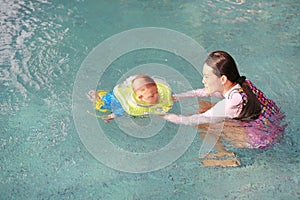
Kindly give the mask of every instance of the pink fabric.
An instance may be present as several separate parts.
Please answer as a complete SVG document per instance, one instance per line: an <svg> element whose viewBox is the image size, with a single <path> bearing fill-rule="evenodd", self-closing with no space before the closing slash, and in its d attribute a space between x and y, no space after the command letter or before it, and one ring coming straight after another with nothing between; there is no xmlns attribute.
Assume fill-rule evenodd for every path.
<svg viewBox="0 0 300 200"><path fill-rule="evenodd" d="M286 127L286 124L282 125L282 121L285 117L284 114L276 114L270 118L263 121L265 122L268 121L268 123L261 123L264 122L257 118L257 120L250 122L241 122L244 128L245 126L248 139L249 147L250 148L267 148L274 144L275 143L277 143L284 131ZM276 118L276 120L271 123L272 118Z"/></svg>
<svg viewBox="0 0 300 200"><path fill-rule="evenodd" d="M284 113L281 112L279 108L275 103L275 102L267 98L263 92L253 85L252 81L246 80L249 86L261 104L261 112L260 116L256 120L242 124L246 127L247 133L248 138L249 148L264 148L268 147L277 142L280 136L286 128L286 125L282 125L282 122L285 117ZM246 98L246 94L241 90L241 95ZM246 102L245 98L243 98Z"/></svg>
<svg viewBox="0 0 300 200"><path fill-rule="evenodd" d="M210 109L205 112L200 114L196 114L189 116L178 115L170 114L164 116L164 119L177 124L192 125L196 125L218 121L221 117L221 119L226 118L233 118L238 117L242 109L242 97L239 93L240 86L238 84L231 88L223 97L220 93L216 93L212 95L216 97L223 98ZM174 96L179 99L190 97L211 97L206 93L204 89L199 89L176 95Z"/></svg>

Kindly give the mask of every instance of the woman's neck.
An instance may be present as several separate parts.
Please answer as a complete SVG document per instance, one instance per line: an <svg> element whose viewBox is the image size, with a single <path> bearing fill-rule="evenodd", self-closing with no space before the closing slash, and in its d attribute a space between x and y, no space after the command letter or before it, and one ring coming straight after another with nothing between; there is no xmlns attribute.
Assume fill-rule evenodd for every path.
<svg viewBox="0 0 300 200"><path fill-rule="evenodd" d="M228 81L225 85L224 83L224 89L222 93L223 97L226 93L227 92L234 87L237 83L233 83Z"/></svg>

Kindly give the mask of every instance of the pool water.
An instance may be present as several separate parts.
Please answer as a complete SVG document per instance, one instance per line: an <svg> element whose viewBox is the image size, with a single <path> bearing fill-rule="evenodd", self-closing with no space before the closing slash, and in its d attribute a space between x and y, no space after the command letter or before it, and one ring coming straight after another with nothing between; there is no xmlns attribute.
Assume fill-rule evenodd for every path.
<svg viewBox="0 0 300 200"><path fill-rule="evenodd" d="M113 1L80 0L74 1L18 1L0 0L0 67L1 92L0 157L0 199L156 199L300 199L300 157L299 102L300 55L299 46L300 4L298 0L274 1L222 0L199 2L201 1ZM285 113L288 126L281 141L267 150L229 148L237 153L242 163L242 167L232 168L209 168L202 166L198 156L202 142L195 129L190 134L194 135L192 142L180 158L160 169L141 173L130 173L114 169L99 161L90 151L82 141L74 119L73 106L74 99L73 92L79 72L85 60L96 47L109 38L124 31L146 27L158 27L180 32L193 39L208 52L221 49L229 52L237 61L241 74L246 76L280 106ZM98 83L92 86L109 91L125 73L137 66L149 63L159 63L165 65L178 72L188 80L191 88L202 87L201 77L196 69L185 60L173 53L152 49L140 49L121 56L107 67ZM151 138L135 138L122 133L115 120L107 125L91 116L83 124L96 120L110 140L116 145L125 150L135 152L148 152L164 146L175 137L179 125L164 123L160 133ZM187 89L169 75L166 80L176 87L174 92L183 92ZM134 119L139 126L147 126L149 119ZM177 112L181 109L177 103L171 112ZM203 63L199 62L199 71ZM100 54L96 59L102 59Z"/></svg>

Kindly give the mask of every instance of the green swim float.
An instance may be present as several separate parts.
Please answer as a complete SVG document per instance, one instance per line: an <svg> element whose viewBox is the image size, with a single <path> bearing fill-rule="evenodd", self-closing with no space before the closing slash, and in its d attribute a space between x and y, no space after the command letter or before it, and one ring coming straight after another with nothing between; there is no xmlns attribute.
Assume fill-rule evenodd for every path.
<svg viewBox="0 0 300 200"><path fill-rule="evenodd" d="M113 90L114 95L115 95L121 104L126 113L133 116L139 116L149 114L162 114L167 112L172 108L173 104L173 102L171 96L171 90L168 84L164 81L160 79L152 77L154 79L158 89L159 98L159 102L156 104L149 104L141 102L139 100L135 94L132 88L131 82L130 81L126 81L122 84L117 85Z"/></svg>

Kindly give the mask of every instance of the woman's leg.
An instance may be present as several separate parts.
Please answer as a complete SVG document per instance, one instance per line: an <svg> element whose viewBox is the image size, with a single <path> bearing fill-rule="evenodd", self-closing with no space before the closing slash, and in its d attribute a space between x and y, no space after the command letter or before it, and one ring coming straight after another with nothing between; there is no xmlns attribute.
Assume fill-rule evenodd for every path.
<svg viewBox="0 0 300 200"><path fill-rule="evenodd" d="M228 120L224 122L224 125L222 135L222 139L228 141L230 144L239 148L248 148L249 146L248 140L247 131L246 127L242 126L241 122L238 121Z"/></svg>
<svg viewBox="0 0 300 200"><path fill-rule="evenodd" d="M247 134L246 127L242 126L241 122L233 120L226 120L223 125L222 128L222 133L220 136L216 135L213 137L220 137L224 140L228 141L231 144L239 148L247 148L249 147ZM220 126L212 124L202 124L197 127L205 131L200 132L200 136L203 140L205 138L205 134L207 134L208 130L208 128L213 129L218 129ZM216 104L206 101L199 101L199 113L202 113L208 110ZM220 138L219 138L216 144L216 149L222 152L226 151L225 147L222 143ZM216 130L216 133L219 133L220 130ZM209 133L213 133L215 131L209 131Z"/></svg>
<svg viewBox="0 0 300 200"><path fill-rule="evenodd" d="M214 147L219 152L215 153L211 153L206 155L201 155L201 157L206 158L201 162L205 166L212 166L227 167L231 167L240 166L241 164L240 162L233 152L227 151L225 146L222 142L222 140L230 140L230 143L238 147L245 147L244 143L245 139L243 134L236 134L238 132L234 131L235 134L230 134L233 130L232 129L232 124L224 122L226 123L222 124L202 124L197 127L202 130L199 134L203 141L205 141L205 137L208 137L207 133L213 139L209 141L215 142ZM210 102L204 101L199 101L199 113L202 113L206 111L211 108L214 104ZM236 124L235 127L239 132L245 133L241 130L237 129ZM223 130L219 130L221 126ZM220 131L222 132L220 136Z"/></svg>

